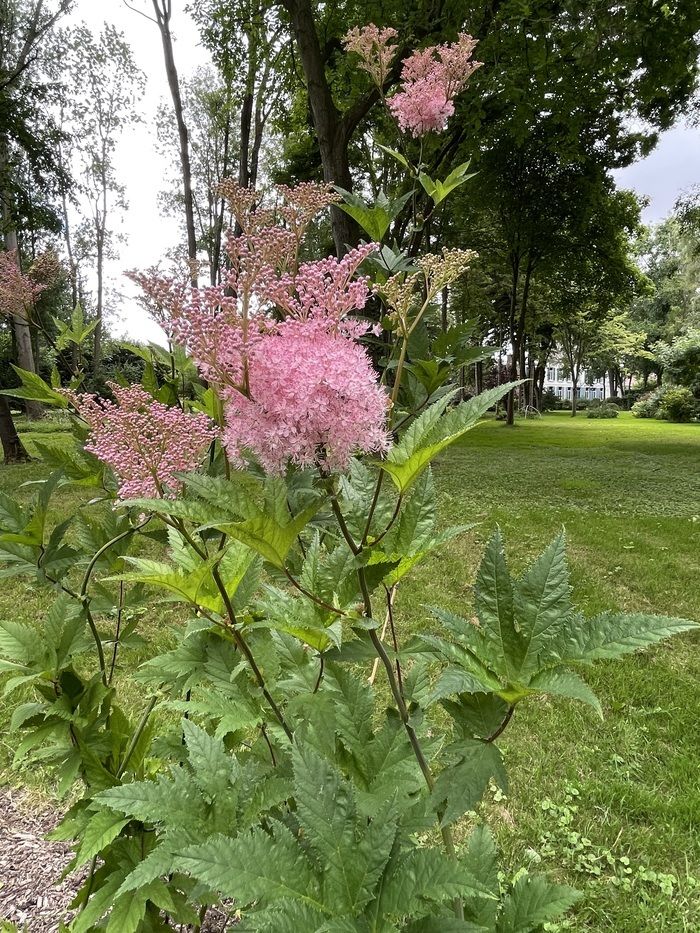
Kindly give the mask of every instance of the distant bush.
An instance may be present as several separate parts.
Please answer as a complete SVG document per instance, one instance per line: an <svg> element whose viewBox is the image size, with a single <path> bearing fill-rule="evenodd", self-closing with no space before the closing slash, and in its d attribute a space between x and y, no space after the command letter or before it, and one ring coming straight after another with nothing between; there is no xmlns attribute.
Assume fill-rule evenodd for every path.
<svg viewBox="0 0 700 933"><path fill-rule="evenodd" d="M540 409L543 411L553 411L562 409L562 401L551 388L542 393L540 404Z"/></svg>
<svg viewBox="0 0 700 933"><path fill-rule="evenodd" d="M587 418L602 419L608 419L617 418L619 414L620 408L616 403L602 402L598 400L599 404L590 407L587 412Z"/></svg>
<svg viewBox="0 0 700 933"><path fill-rule="evenodd" d="M658 389L651 392L648 392L640 397L632 406L631 410L633 415L638 418L654 418L658 416L662 389Z"/></svg>
<svg viewBox="0 0 700 933"><path fill-rule="evenodd" d="M658 416L666 420L677 422L685 422L689 421L698 414L698 404L691 390L687 387L675 386L671 386L661 389L661 395Z"/></svg>

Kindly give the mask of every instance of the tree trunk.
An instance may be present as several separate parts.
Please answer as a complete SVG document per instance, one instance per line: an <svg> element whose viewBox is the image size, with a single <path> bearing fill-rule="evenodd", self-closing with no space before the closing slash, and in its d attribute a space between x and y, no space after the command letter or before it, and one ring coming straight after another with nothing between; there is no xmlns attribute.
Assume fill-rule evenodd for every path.
<svg viewBox="0 0 700 933"><path fill-rule="evenodd" d="M36 374L35 356L33 348L31 329L27 320L19 316L12 316L12 325L15 341L17 364L20 368ZM40 420L43 416L43 408L40 403L32 400L26 400L24 404L26 415L32 420ZM17 251L17 239L14 229L5 232L5 246L8 251Z"/></svg>
<svg viewBox="0 0 700 933"><path fill-rule="evenodd" d="M478 361L475 365L475 386L476 394L480 394L483 390L484 385L483 370L483 361Z"/></svg>
<svg viewBox="0 0 700 933"><path fill-rule="evenodd" d="M93 374L98 375L101 368L102 344L103 312L103 297L104 287L103 278L104 256L104 230L98 230L96 258L97 269L96 325L93 334L94 339L93 348Z"/></svg>
<svg viewBox="0 0 700 933"><path fill-rule="evenodd" d="M6 396L0 394L0 440L3 450L5 464L28 462L30 458L17 433L13 420L9 404Z"/></svg>
<svg viewBox="0 0 700 933"><path fill-rule="evenodd" d="M441 329L444 334L447 331L449 326L448 314L449 298L448 287L446 286L442 289L441 298Z"/></svg>
<svg viewBox="0 0 700 933"><path fill-rule="evenodd" d="M520 270L520 257L515 257L512 261L512 275L509 314L509 330L511 342L510 381L517 381L517 361L519 353L519 348L516 343L517 339L515 317ZM506 406L506 426L514 426L515 402L515 390L511 390L507 395Z"/></svg>
<svg viewBox="0 0 700 933"><path fill-rule="evenodd" d="M571 416L575 417L577 413L578 391L578 384L576 378L575 380L572 375L572 409Z"/></svg>
<svg viewBox="0 0 700 933"><path fill-rule="evenodd" d="M335 183L348 190L352 187L347 148L350 135L357 124L344 121L336 107L326 78L324 62L315 25L314 13L310 0L281 0L289 15L295 40L306 79L308 97L314 126L318 140L324 179L327 183ZM359 241L359 230L353 220L343 211L333 205L331 209L331 220L336 253L341 256Z"/></svg>
<svg viewBox="0 0 700 933"><path fill-rule="evenodd" d="M161 35L167 80L171 94L178 131L184 197L188 256L191 266L191 279L193 286L197 287L197 273L196 269L197 247L194 213L194 201L192 185L188 130L185 123L177 69L175 64L171 32L170 31L171 5L170 0L152 0L157 22Z"/></svg>

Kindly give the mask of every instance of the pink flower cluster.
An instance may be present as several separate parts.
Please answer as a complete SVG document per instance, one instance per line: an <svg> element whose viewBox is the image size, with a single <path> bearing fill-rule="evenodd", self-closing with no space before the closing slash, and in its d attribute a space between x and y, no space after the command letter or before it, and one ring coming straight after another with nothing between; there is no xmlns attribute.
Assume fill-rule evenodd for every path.
<svg viewBox="0 0 700 933"><path fill-rule="evenodd" d="M48 285L38 281L33 275L24 273L20 269L17 250L0 252L0 314L6 316L27 319L36 299Z"/></svg>
<svg viewBox="0 0 700 933"><path fill-rule="evenodd" d="M121 499L170 497L176 494L181 485L175 473L194 471L200 464L208 445L217 437L217 431L209 418L201 413L187 413L177 408L171 408L157 401L139 385L122 387L114 383L108 383L116 401L66 392L79 414L90 427L91 433L85 448L113 469L119 481L119 495Z"/></svg>
<svg viewBox="0 0 700 933"><path fill-rule="evenodd" d="M256 344L249 356L249 396L230 391L226 393L226 424L224 442L235 463L240 463L244 450L251 450L268 472L283 472L288 459L303 467L317 466L324 470L342 471L355 451L384 451L389 441L385 426L388 404L387 395L379 384L366 351L352 338L315 326L313 319L299 320L290 318L279 325L276 331Z"/></svg>
<svg viewBox="0 0 700 933"><path fill-rule="evenodd" d="M458 42L453 44L445 44L414 51L403 63L401 89L388 100L388 105L402 130L410 132L416 137L421 136L430 131L440 132L444 130L448 120L454 113L454 98L461 92L470 76L481 64L472 59L472 53L477 41L465 34L460 34Z"/></svg>
<svg viewBox="0 0 700 933"><path fill-rule="evenodd" d="M312 217L338 198L327 186L310 184L280 189L284 200L277 212L260 207L257 197L228 180L224 194L236 215L242 235L227 237L226 246L230 266L221 285L194 289L184 280L177 281L155 272L131 275L145 291L147 307L174 340L186 347L205 379L217 389L225 404L224 443L233 461L240 464L245 451L254 454L269 472L282 472L287 462L342 471L353 453L385 450L387 444L386 421L388 398L367 355L356 340L367 331L368 325L348 316L363 309L369 296L368 279L357 274L360 265L377 246L370 244L353 249L341 259L330 258L298 264L299 246Z"/></svg>

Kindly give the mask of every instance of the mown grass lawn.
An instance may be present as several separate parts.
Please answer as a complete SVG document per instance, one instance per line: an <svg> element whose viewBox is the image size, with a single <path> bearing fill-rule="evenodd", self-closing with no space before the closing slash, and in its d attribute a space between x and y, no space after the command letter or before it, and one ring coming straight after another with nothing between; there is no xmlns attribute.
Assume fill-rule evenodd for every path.
<svg viewBox="0 0 700 933"><path fill-rule="evenodd" d="M622 662L600 664L586 676L604 704L605 720L601 723L588 708L565 702L540 702L520 707L502 743L512 781L507 795L494 791L486 809L510 865L537 866L584 890L585 899L565 929L624 932L700 930L700 674L699 637L690 634ZM605 608L659 612L698 619L700 611L700 426L636 420L625 414L610 422L556 413L509 428L486 421L438 463L435 471L443 524L479 522L476 528L427 561L399 592L396 611L405 635L427 624L426 604L440 604L466 615L471 615L471 587L483 544L497 521L502 527L511 564L517 570L538 553L563 524L567 530L576 602L590 614ZM50 595L25 581L0 581L0 618L39 619ZM11 710L0 708L0 782L30 781L40 794L50 790L41 774L22 775L9 769L13 740L6 728ZM40 464L0 469L0 488L10 490L44 474ZM149 655L168 642L162 621L165 613L148 621ZM80 492L62 492L61 509L66 515L80 503ZM22 435L31 450L34 434Z"/></svg>

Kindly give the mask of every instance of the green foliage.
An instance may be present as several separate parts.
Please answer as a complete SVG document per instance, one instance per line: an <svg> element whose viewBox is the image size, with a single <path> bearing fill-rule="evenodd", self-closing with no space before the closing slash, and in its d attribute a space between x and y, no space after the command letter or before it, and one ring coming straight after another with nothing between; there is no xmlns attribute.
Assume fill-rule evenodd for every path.
<svg viewBox="0 0 700 933"><path fill-rule="evenodd" d="M618 417L620 409L615 403L605 402L601 402L600 404L592 405L587 409L587 418L592 419L613 419Z"/></svg>
<svg viewBox="0 0 700 933"><path fill-rule="evenodd" d="M146 931L163 922L194 924L203 906L233 897L248 927L262 930L430 930L533 931L564 913L579 895L543 876L504 873L488 830L478 826L453 856L432 842L476 811L491 787L507 788L506 763L497 743L521 701L544 695L581 701L600 714L602 706L577 669L639 650L695 625L690 621L636 613L603 613L587 620L572 606L563 534L518 578L508 570L499 531L489 541L477 576L473 602L478 625L440 609L434 611L443 631L426 631L404 644L387 640L384 672L401 672L388 707L386 687L375 692L366 680L381 626L366 607L390 603L394 588L464 527L435 531L434 447L461 437L504 388L450 409L443 398L401 429L397 445L411 471L403 485L381 483L382 465L355 462L345 477L327 478L290 472L284 480L197 474L183 476L185 495L177 500L138 501L120 510L81 508L64 528L50 520L52 497L66 469L41 486L27 506L5 495L0 499L4 571L65 587L38 632L11 620L0 625L0 653L9 695L20 697L11 724L18 733L16 767L36 762L56 773L60 789L76 801L56 834L75 841L74 867L89 866L73 928ZM193 615L163 654L148 652L137 676L152 697L133 721L118 706L114 664L131 645L148 646L138 633L150 605L163 597L183 603ZM152 517L134 524L132 510Z"/></svg>
<svg viewBox="0 0 700 933"><path fill-rule="evenodd" d="M697 415L699 407L698 402L689 388L682 386L664 387L660 396L658 414L662 419L677 422L687 422Z"/></svg>
<svg viewBox="0 0 700 933"><path fill-rule="evenodd" d="M334 187L342 197L344 202L340 206L342 210L354 219L369 236L371 241L378 243L382 241L391 223L401 212L406 204L413 195L412 190L390 201L382 191L373 205L367 205L361 197L338 186Z"/></svg>
<svg viewBox="0 0 700 933"><path fill-rule="evenodd" d="M475 176L476 173L467 174L471 162L465 162L451 171L444 181L438 180L434 180L424 171L420 172L419 177L420 183L433 202L435 206L439 205L450 193Z"/></svg>
<svg viewBox="0 0 700 933"><path fill-rule="evenodd" d="M52 407L68 408L68 401L66 397L57 391L43 379L35 373L24 370L13 364L12 368L20 379L21 384L18 388L0 390L0 394L26 400L33 400Z"/></svg>

